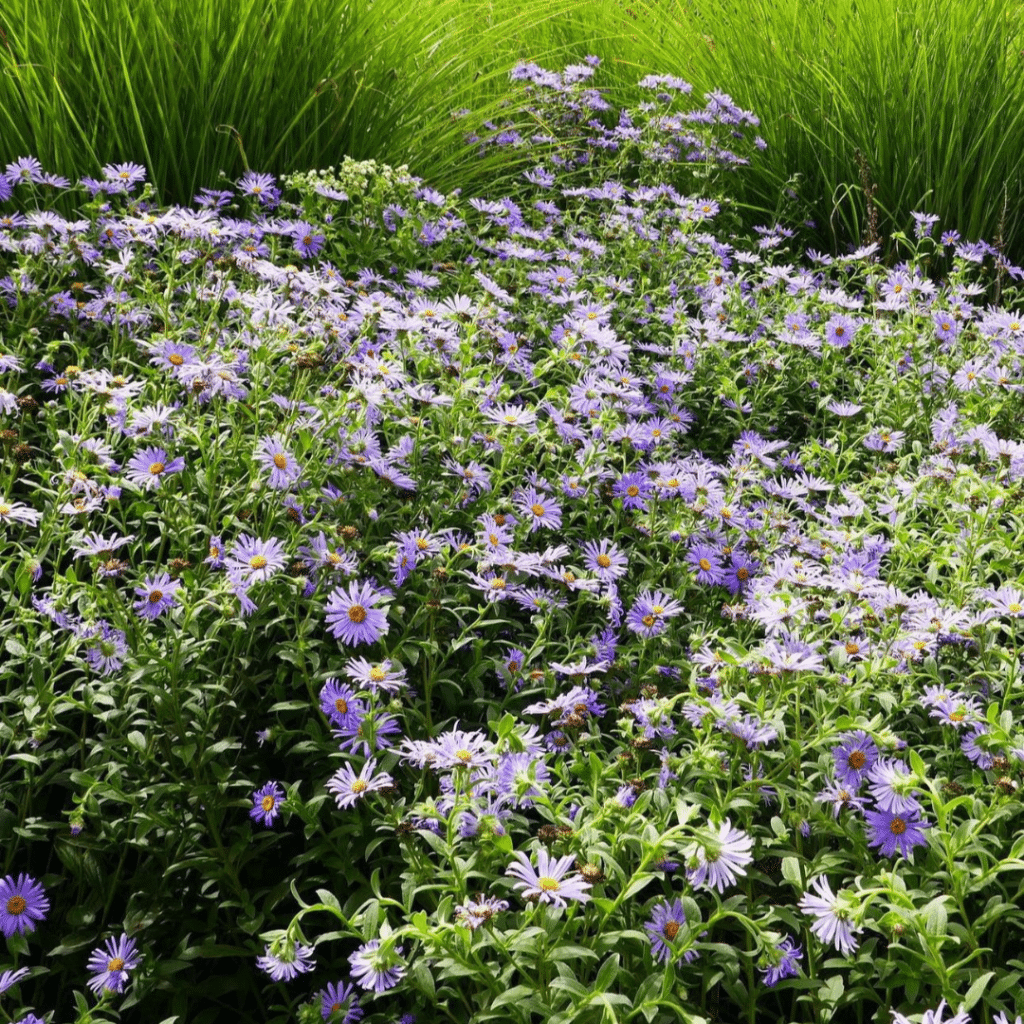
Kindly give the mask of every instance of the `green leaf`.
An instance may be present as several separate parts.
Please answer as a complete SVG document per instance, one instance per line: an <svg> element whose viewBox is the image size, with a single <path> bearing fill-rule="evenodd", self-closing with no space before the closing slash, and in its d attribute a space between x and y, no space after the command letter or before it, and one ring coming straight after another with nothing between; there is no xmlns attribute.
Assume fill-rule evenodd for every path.
<svg viewBox="0 0 1024 1024"><path fill-rule="evenodd" d="M974 981L968 990L964 998L964 1003L961 1009L969 1011L974 1007L984 993L989 981L995 976L996 971L988 971L983 974Z"/></svg>
<svg viewBox="0 0 1024 1024"><path fill-rule="evenodd" d="M620 959L619 954L615 953L609 956L604 962L601 967L594 982L593 988L595 992L607 992L618 975L620 968Z"/></svg>

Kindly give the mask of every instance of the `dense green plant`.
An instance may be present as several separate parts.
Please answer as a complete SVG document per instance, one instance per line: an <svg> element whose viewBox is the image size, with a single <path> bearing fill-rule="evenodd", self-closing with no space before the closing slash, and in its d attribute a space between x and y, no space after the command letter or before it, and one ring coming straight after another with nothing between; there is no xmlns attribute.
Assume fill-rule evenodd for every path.
<svg viewBox="0 0 1024 1024"><path fill-rule="evenodd" d="M719 91L700 98L678 75L644 76L633 108L609 105L592 56L557 73L525 63L500 117L475 130L474 149L528 164L514 196L463 197L381 164L346 160L316 173L246 173L181 208L154 205L143 166L119 163L65 191L30 157L9 163L0 179L0 567L5 613L0 624L0 926L9 954L0 968L0 1010L13 1020L137 1021L514 1021L518 1024L772 1020L1005 1024L1021 1013L1024 873L1020 535L1024 448L1019 432L1022 271L918 210L890 269L870 244L839 260L801 252L789 227L771 221L744 235L729 194L760 159L758 118ZM45 208L67 192L72 219ZM951 270L938 284L925 274L941 259Z"/></svg>

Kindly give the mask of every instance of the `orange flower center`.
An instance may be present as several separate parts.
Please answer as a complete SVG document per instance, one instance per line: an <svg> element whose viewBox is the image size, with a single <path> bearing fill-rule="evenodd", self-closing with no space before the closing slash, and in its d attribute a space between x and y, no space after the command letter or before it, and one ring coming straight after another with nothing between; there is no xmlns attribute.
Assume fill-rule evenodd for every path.
<svg viewBox="0 0 1024 1024"><path fill-rule="evenodd" d="M282 454L278 453L273 456L273 462L276 468L282 470L288 467L287 458Z"/></svg>
<svg viewBox="0 0 1024 1024"><path fill-rule="evenodd" d="M711 568L711 564L709 560L705 558L699 559L699 567L704 571L709 571Z"/></svg>
<svg viewBox="0 0 1024 1024"><path fill-rule="evenodd" d="M610 557L605 554L599 554L596 559L597 564L602 568L609 568L612 563Z"/></svg>
<svg viewBox="0 0 1024 1024"><path fill-rule="evenodd" d="M363 606L356 604L351 607L348 611L348 616L351 621L358 624L364 622L367 615L366 610Z"/></svg>
<svg viewBox="0 0 1024 1024"><path fill-rule="evenodd" d="M152 475L158 475L164 472L165 468L165 464L161 462L155 462L149 466L149 473Z"/></svg>
<svg viewBox="0 0 1024 1024"><path fill-rule="evenodd" d="M666 922L663 929L663 933L670 941L675 939L680 928L680 924L673 920L671 920Z"/></svg>
<svg viewBox="0 0 1024 1024"><path fill-rule="evenodd" d="M163 598L163 594L160 590L155 590L150 593L148 600L152 604L156 604Z"/></svg>
<svg viewBox="0 0 1024 1024"><path fill-rule="evenodd" d="M108 962L108 966L107 970L112 972L115 971L119 971L123 970L125 962L123 958L118 957L112 959Z"/></svg>
<svg viewBox="0 0 1024 1024"><path fill-rule="evenodd" d="M264 812L270 812L274 808L276 801L274 795L265 795L261 801L261 805Z"/></svg>
<svg viewBox="0 0 1024 1024"><path fill-rule="evenodd" d="M849 766L855 770L859 770L864 767L867 759L865 753L859 750L854 750L849 754L848 759Z"/></svg>
<svg viewBox="0 0 1024 1024"><path fill-rule="evenodd" d="M890 825L890 830L893 835L901 835L905 833L906 829L906 824L903 819L897 817L893 819Z"/></svg>
<svg viewBox="0 0 1024 1024"><path fill-rule="evenodd" d="M6 907L7 912L12 915L20 915L27 909L27 901L21 896L13 896L8 901Z"/></svg>

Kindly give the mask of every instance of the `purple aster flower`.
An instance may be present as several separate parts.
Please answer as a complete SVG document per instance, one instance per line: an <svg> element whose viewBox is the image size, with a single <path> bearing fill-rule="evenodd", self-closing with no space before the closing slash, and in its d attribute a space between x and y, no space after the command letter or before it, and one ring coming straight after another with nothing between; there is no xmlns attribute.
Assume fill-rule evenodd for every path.
<svg viewBox="0 0 1024 1024"><path fill-rule="evenodd" d="M373 778L377 761L373 758L364 764L357 776L349 764L343 765L326 784L326 789L335 796L335 801L340 809L352 807L369 793L389 787L394 784L391 776L385 772Z"/></svg>
<svg viewBox="0 0 1024 1024"><path fill-rule="evenodd" d="M298 464L292 455L285 449L280 440L274 437L260 439L258 447L258 457L264 468L270 473L269 486L274 489L281 490L286 490L298 480L301 471Z"/></svg>
<svg viewBox="0 0 1024 1024"><path fill-rule="evenodd" d="M811 930L821 942L830 943L847 957L857 949L855 934L861 931L861 927L853 925L852 918L856 905L854 898L843 891L838 895L833 894L826 876L820 876L809 883L818 895L803 893L798 904L799 908L815 919L811 926Z"/></svg>
<svg viewBox="0 0 1024 1024"><path fill-rule="evenodd" d="M327 601L326 618L329 632L337 639L352 646L375 642L388 632L389 628L386 612L376 606L382 597L371 584L357 582L349 584L347 591L339 587L332 592Z"/></svg>
<svg viewBox="0 0 1024 1024"><path fill-rule="evenodd" d="M352 978L361 988L381 993L396 986L405 974L407 965L401 959L402 947L385 946L382 950L380 940L374 939L365 943L349 956L349 961L352 966Z"/></svg>
<svg viewBox="0 0 1024 1024"><path fill-rule="evenodd" d="M600 718L605 712L606 708L600 701L597 693L588 687L577 686L563 694L542 702L534 703L523 709L523 714L552 714L557 716L552 724L558 726L568 724L579 725L589 717Z"/></svg>
<svg viewBox="0 0 1024 1024"><path fill-rule="evenodd" d="M650 938L652 956L656 961L664 964L674 958L675 949L673 944L680 930L686 923L685 913L681 900L677 898L672 901L662 900L653 908L651 919L643 925ZM691 949L675 958L675 963L692 962L700 956L696 950Z"/></svg>
<svg viewBox="0 0 1024 1024"><path fill-rule="evenodd" d="M639 472L625 474L613 485L612 492L613 496L622 498L624 509L637 509L645 512L648 508L646 500L652 494L654 489L653 485L645 473Z"/></svg>
<svg viewBox="0 0 1024 1024"><path fill-rule="evenodd" d="M920 239L930 236L935 225L940 219L938 215L912 211L911 215L914 220L915 224L914 230L915 238Z"/></svg>
<svg viewBox="0 0 1024 1024"><path fill-rule="evenodd" d="M335 1024L354 1024L364 1016L364 1012L358 1004L358 1000L354 988L351 984L340 981L329 985L319 993L321 1000L321 1016L326 1021L331 1021Z"/></svg>
<svg viewBox="0 0 1024 1024"><path fill-rule="evenodd" d="M134 588L139 600L133 603L133 608L139 616L150 620L154 620L177 603L174 596L180 586L179 582L171 578L169 574L163 573L158 576L146 578L141 588Z"/></svg>
<svg viewBox="0 0 1024 1024"><path fill-rule="evenodd" d="M27 967L14 970L14 969L4 971L0 976L0 994L6 991L25 977L29 972Z"/></svg>
<svg viewBox="0 0 1024 1024"><path fill-rule="evenodd" d="M150 447L141 450L130 459L125 470L125 474L129 481L146 490L158 489L164 477L181 472L186 465L182 456L170 461L165 450L157 447Z"/></svg>
<svg viewBox="0 0 1024 1024"><path fill-rule="evenodd" d="M560 908L568 907L567 900L575 900L585 904L591 898L586 891L592 887L577 873L567 874L575 861L574 855L570 854L557 860L543 848L537 851L538 868L534 869L529 858L522 852L514 852L515 861L505 872L519 880L512 887L521 891L526 900L552 904Z"/></svg>
<svg viewBox="0 0 1024 1024"><path fill-rule="evenodd" d="M123 934L118 938L108 938L105 947L96 948L92 953L87 965L89 971L94 972L87 984L98 996L102 990L121 994L128 979L128 972L134 969L141 963L142 957L136 950L136 941Z"/></svg>
<svg viewBox="0 0 1024 1024"><path fill-rule="evenodd" d="M406 678L406 670L400 666L394 666L389 658L377 663L372 663L361 657L350 659L343 667L343 671L351 680L372 693L383 691L389 694L396 694L409 687Z"/></svg>
<svg viewBox="0 0 1024 1024"><path fill-rule="evenodd" d="M225 561L228 573L246 587L254 583L266 581L283 568L286 561L285 551L280 541L274 538L265 541L243 533L235 542Z"/></svg>
<svg viewBox="0 0 1024 1024"><path fill-rule="evenodd" d="M46 1024L46 1022L32 1013L30 1013L14 1023L16 1024Z"/></svg>
<svg viewBox="0 0 1024 1024"><path fill-rule="evenodd" d="M825 326L825 337L827 342L835 347L840 348L848 347L856 330L856 324L852 319L840 314L829 319Z"/></svg>
<svg viewBox="0 0 1024 1024"><path fill-rule="evenodd" d="M86 651L86 660L90 667L104 676L109 676L121 668L128 651L125 633L112 627L106 621L100 621L99 628L101 636L98 642Z"/></svg>
<svg viewBox="0 0 1024 1024"><path fill-rule="evenodd" d="M601 582L610 583L624 576L628 567L628 560L622 551L613 543L606 539L602 539L598 542L590 541L584 544L582 548L585 567L596 575Z"/></svg>
<svg viewBox="0 0 1024 1024"><path fill-rule="evenodd" d="M292 226L294 232L292 236L293 245L303 259L315 257L321 250L325 239L324 235L317 232L314 226L306 222L299 222Z"/></svg>
<svg viewBox="0 0 1024 1024"><path fill-rule="evenodd" d="M753 839L743 831L733 827L727 818L718 827L717 836L709 828L709 837L699 843L696 854L687 869L687 877L693 887L704 886L715 889L722 894L726 887L735 883L740 875L746 874L746 865L752 862Z"/></svg>
<svg viewBox="0 0 1024 1024"><path fill-rule="evenodd" d="M927 840L923 831L931 825L919 819L919 810L916 808L899 814L884 810L874 811L866 810L865 815L870 835L868 847L877 847L882 855L888 857L894 855L898 849L901 855L909 859L912 849L917 846L927 846Z"/></svg>
<svg viewBox="0 0 1024 1024"><path fill-rule="evenodd" d="M530 533L542 527L557 528L562 525L561 511L557 503L552 499L535 488L530 487L522 490L515 501L516 505L522 512L525 520L530 523Z"/></svg>
<svg viewBox="0 0 1024 1024"><path fill-rule="evenodd" d="M326 681L319 694L321 711L340 729L345 730L358 727L367 711L366 702L358 698L352 688L331 677Z"/></svg>
<svg viewBox="0 0 1024 1024"><path fill-rule="evenodd" d="M894 453L899 451L905 439L905 432L894 430L883 429L868 435L863 443L867 449L884 453Z"/></svg>
<svg viewBox="0 0 1024 1024"><path fill-rule="evenodd" d="M659 591L653 592L646 590L640 593L626 617L626 625L632 631L645 638L649 638L663 633L666 629L666 620L684 611L683 605Z"/></svg>
<svg viewBox="0 0 1024 1024"><path fill-rule="evenodd" d="M921 1024L970 1024L970 1016L966 1010L962 1010L949 1019L943 1019L947 1006L946 1002L943 998L934 1010L926 1010L921 1019ZM893 1018L892 1024L912 1024L911 1020L895 1010L890 1010ZM1007 1024L1005 1014L1001 1013L993 1019L995 1024ZM1016 1022L1020 1022L1022 1018L1018 1017Z"/></svg>
<svg viewBox="0 0 1024 1024"><path fill-rule="evenodd" d="M285 793L275 780L267 783L260 789L252 794L253 806L248 814L253 821L260 822L266 827L271 828L280 811L280 803L285 799Z"/></svg>
<svg viewBox="0 0 1024 1024"><path fill-rule="evenodd" d="M866 798L856 796L855 791L834 780L830 780L822 791L816 795L815 801L831 803L833 816L838 819L840 813L843 808L852 808L863 812L867 802Z"/></svg>
<svg viewBox="0 0 1024 1024"><path fill-rule="evenodd" d="M342 752L357 754L363 757L369 757L374 751L389 748L394 744L390 737L401 732L401 727L394 717L377 711L365 714L358 723L332 732Z"/></svg>
<svg viewBox="0 0 1024 1024"><path fill-rule="evenodd" d="M881 758L868 770L869 792L880 810L897 814L920 809L915 795L918 791L913 785L914 780L910 771L904 763L894 758Z"/></svg>
<svg viewBox="0 0 1024 1024"><path fill-rule="evenodd" d="M797 977L799 973L798 960L802 958L802 950L800 946L796 945L792 937L786 936L773 952L768 954L770 961L769 966L758 969L764 974L763 980L766 987L772 988L780 981L789 977Z"/></svg>
<svg viewBox="0 0 1024 1024"><path fill-rule="evenodd" d="M498 913L508 911L509 905L507 901L485 896L481 894L477 894L474 900L466 899L463 905L455 908L455 919L462 925L473 931L485 924Z"/></svg>
<svg viewBox="0 0 1024 1024"><path fill-rule="evenodd" d="M265 956L257 958L257 966L270 975L271 979L276 982L290 981L300 974L312 971L315 967L314 951L311 947L299 944L294 940L283 938L265 946Z"/></svg>
<svg viewBox="0 0 1024 1024"><path fill-rule="evenodd" d="M26 934L35 930L35 922L44 920L49 907L49 901L41 884L27 874L21 874L16 881L13 876L7 875L0 883L0 930L8 939L17 934Z"/></svg>
<svg viewBox="0 0 1024 1024"><path fill-rule="evenodd" d="M867 773L878 759L878 750L874 742L868 734L860 729L842 736L839 746L833 748L832 753L835 760L837 777L844 787L854 791L859 789Z"/></svg>
<svg viewBox="0 0 1024 1024"><path fill-rule="evenodd" d="M0 524L5 525L15 522L24 522L36 525L43 514L20 502L8 501L0 498Z"/></svg>
<svg viewBox="0 0 1024 1024"><path fill-rule="evenodd" d="M211 536L208 549L208 557L203 560L205 564L209 565L213 569L219 569L225 566L223 542L221 536Z"/></svg>
<svg viewBox="0 0 1024 1024"><path fill-rule="evenodd" d="M243 194L255 197L261 205L271 208L276 207L280 198L280 190L276 187L274 177L267 173L247 171L237 183L238 188Z"/></svg>
<svg viewBox="0 0 1024 1024"><path fill-rule="evenodd" d="M695 574L696 582L706 585L718 585L724 583L725 577L720 554L716 548L706 543L696 543L690 549L687 555L687 560Z"/></svg>

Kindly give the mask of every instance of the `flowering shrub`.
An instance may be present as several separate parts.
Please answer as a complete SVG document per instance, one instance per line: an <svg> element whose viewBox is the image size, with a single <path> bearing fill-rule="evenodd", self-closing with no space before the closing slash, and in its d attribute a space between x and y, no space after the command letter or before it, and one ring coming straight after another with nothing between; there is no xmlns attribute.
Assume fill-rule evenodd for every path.
<svg viewBox="0 0 1024 1024"><path fill-rule="evenodd" d="M255 1020L650 1021L896 1019L1009 1020L1022 1010L1021 662L1018 642L1024 603L1017 551L1024 458L1017 413L1024 318L984 296L994 250L919 230L898 267L877 264L870 247L840 258L790 252L779 224L742 239L718 226L727 195L686 196L660 174L712 184L738 161L725 141L756 120L719 93L684 111L685 83L660 77L640 83L655 99L617 114L590 84L597 60L556 73L524 67L531 94L482 145L538 145L539 162L516 197L462 200L401 177L401 202L305 179L248 174L231 190L202 192L193 209L151 207L137 165L108 167L75 221L32 207L0 215L4 582L3 817L5 865L0 920L13 962L0 981L10 1005L88 1019L214 1019L230 991L234 1017ZM9 206L30 195L44 172L29 157L5 169ZM381 261L346 278L344 244L366 237ZM923 267L941 247L955 266L949 280L931 282ZM533 118L551 130L531 141L513 126Z"/></svg>

